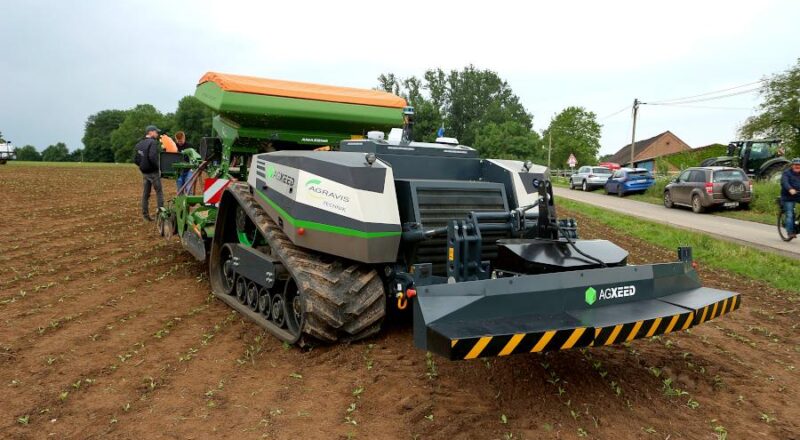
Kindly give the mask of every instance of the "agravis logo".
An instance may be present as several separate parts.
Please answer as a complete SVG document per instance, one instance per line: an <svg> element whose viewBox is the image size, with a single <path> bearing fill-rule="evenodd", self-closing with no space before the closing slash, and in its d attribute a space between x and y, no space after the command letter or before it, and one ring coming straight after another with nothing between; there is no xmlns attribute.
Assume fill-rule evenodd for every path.
<svg viewBox="0 0 800 440"><path fill-rule="evenodd" d="M321 200L336 201L346 203L350 203L350 198L346 195L329 190L321 186L323 182L319 179L313 177L304 184L311 197Z"/></svg>

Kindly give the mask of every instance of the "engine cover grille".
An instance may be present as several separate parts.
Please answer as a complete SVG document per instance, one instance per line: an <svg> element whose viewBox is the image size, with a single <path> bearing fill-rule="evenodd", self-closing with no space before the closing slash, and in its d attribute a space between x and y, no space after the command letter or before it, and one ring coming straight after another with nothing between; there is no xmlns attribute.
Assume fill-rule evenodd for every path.
<svg viewBox="0 0 800 440"><path fill-rule="evenodd" d="M448 186L446 181L427 184L416 182L415 195L417 221L422 224L423 229L432 229L446 226L450 220L465 219L471 211L504 211L508 210L503 184L483 182L453 182ZM446 236L421 242L417 248L412 263L433 263L433 274L444 276L446 272ZM493 260L497 255L496 240L507 237L501 232L483 234L482 260Z"/></svg>

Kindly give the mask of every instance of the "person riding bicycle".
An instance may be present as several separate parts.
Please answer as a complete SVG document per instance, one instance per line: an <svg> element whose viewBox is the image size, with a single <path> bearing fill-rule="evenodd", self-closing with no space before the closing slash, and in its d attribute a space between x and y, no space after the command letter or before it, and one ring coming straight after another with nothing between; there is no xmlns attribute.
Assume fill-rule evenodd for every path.
<svg viewBox="0 0 800 440"><path fill-rule="evenodd" d="M795 215L795 204L800 202L800 158L794 158L791 162L791 167L784 171L781 180L781 203L786 213L785 222L785 228L790 239L797 236L794 223Z"/></svg>

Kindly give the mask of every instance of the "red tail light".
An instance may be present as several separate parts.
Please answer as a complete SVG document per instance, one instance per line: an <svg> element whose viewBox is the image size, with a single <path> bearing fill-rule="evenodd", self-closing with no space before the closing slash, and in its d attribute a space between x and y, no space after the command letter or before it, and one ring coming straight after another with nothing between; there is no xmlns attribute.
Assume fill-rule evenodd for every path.
<svg viewBox="0 0 800 440"><path fill-rule="evenodd" d="M753 192L753 184L751 180L749 183L749 190L752 195Z"/></svg>
<svg viewBox="0 0 800 440"><path fill-rule="evenodd" d="M708 181L705 185L705 189L708 195L709 194L713 194L713 183L709 182Z"/></svg>

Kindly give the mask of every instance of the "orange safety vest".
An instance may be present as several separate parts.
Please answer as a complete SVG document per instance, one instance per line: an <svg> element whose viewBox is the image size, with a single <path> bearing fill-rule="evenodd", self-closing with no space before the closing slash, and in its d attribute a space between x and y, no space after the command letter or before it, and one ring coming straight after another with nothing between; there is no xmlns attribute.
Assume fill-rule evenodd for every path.
<svg viewBox="0 0 800 440"><path fill-rule="evenodd" d="M167 135L163 133L160 137L160 141L165 151L171 153L177 153L178 149L176 144L174 140Z"/></svg>

